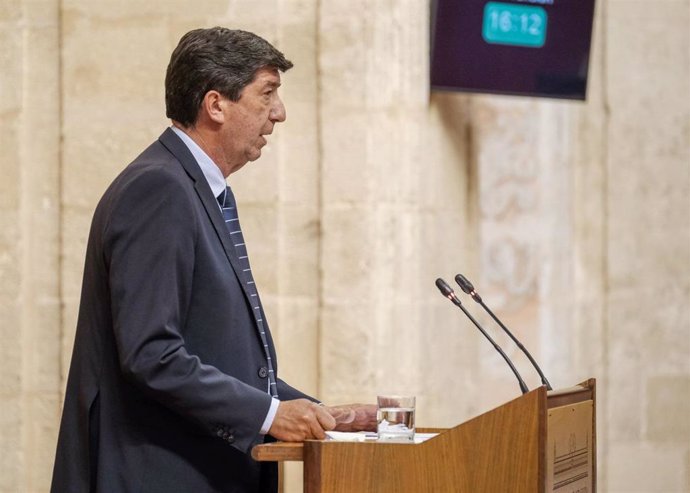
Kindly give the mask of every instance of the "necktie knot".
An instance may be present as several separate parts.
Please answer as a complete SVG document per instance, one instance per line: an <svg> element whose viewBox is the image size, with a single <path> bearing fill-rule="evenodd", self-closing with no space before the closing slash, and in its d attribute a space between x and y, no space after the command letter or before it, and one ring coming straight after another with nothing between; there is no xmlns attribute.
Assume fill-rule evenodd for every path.
<svg viewBox="0 0 690 493"><path fill-rule="evenodd" d="M230 187L226 185L226 189L217 196L217 200L219 204L223 209L231 207L234 207L234 196Z"/></svg>

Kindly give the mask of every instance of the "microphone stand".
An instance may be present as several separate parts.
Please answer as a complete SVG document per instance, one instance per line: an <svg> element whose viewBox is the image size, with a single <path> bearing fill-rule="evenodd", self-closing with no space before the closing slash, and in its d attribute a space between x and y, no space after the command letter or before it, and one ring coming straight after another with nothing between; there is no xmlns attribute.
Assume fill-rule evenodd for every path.
<svg viewBox="0 0 690 493"><path fill-rule="evenodd" d="M523 394L527 393L529 390L516 368L508 357L500 347L488 334L474 318L465 308L447 283L443 279L439 278L436 281L436 285L443 295L451 301L456 306L462 310L463 312L500 354L509 366L517 379L521 390Z"/></svg>
<svg viewBox="0 0 690 493"><path fill-rule="evenodd" d="M471 282L465 278L461 273L455 276L456 282L466 294L469 294L475 302L479 303L483 308L492 318L505 332L527 357L540 376L542 384L546 386L548 390L552 390L552 386L548 381L539 366L525 347L499 319L483 301L480 295L475 290Z"/></svg>

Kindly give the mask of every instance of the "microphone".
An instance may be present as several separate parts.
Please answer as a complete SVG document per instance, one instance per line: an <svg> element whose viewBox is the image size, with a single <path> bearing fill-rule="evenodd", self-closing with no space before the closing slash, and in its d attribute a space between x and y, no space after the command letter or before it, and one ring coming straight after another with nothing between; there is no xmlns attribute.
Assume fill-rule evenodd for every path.
<svg viewBox="0 0 690 493"><path fill-rule="evenodd" d="M450 286L442 279L440 277L434 282L444 297L448 298L454 305L461 309L464 313L488 340L504 359L518 380L520 388L523 394L527 393L529 390L524 381L511 361L500 347L488 334L464 307Z"/></svg>
<svg viewBox="0 0 690 493"><path fill-rule="evenodd" d="M527 357L540 376L542 384L546 386L548 390L552 390L552 386L548 381L540 368L527 349L523 345L501 321L497 317L487 305L483 301L481 297L476 291L471 282L461 274L458 274L454 277L456 282L465 293L471 296L474 301L480 304L483 308L514 342Z"/></svg>

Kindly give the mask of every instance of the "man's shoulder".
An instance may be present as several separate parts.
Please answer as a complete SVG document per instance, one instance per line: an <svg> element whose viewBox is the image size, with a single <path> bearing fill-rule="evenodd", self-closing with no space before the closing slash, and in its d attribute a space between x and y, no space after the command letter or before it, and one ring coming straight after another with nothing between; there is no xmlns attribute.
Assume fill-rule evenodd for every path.
<svg viewBox="0 0 690 493"><path fill-rule="evenodd" d="M133 180L170 180L177 181L181 179L185 174L182 164L179 158L170 151L159 138L153 142L124 168L116 178L113 183L114 186L120 182L129 182Z"/></svg>
<svg viewBox="0 0 690 493"><path fill-rule="evenodd" d="M191 178L196 181L201 172L191 153L184 143L172 130L167 128L159 138L152 143L124 169L121 174L126 176L130 175L155 174L164 175L171 179Z"/></svg>
<svg viewBox="0 0 690 493"><path fill-rule="evenodd" d="M147 196L170 193L175 190L179 193L184 189L193 185L178 158L171 154L159 140L155 141L133 160L118 174L105 191L96 210L105 208L109 210L117 204L123 202L135 202L140 201L142 196Z"/></svg>
<svg viewBox="0 0 690 493"><path fill-rule="evenodd" d="M163 139L167 134L168 138L180 140L169 128L161 137L153 142L126 166L114 179L104 192L96 209L95 216L109 217L113 210L124 207L128 209L142 207L151 200L170 195L176 196L180 198L193 196L195 180L192 173L188 171L189 165L185 166L180 157L171 151Z"/></svg>

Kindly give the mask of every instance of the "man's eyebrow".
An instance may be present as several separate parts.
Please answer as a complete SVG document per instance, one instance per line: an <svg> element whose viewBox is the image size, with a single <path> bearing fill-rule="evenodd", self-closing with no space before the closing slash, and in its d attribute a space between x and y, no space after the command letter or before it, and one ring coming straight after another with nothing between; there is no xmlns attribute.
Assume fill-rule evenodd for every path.
<svg viewBox="0 0 690 493"><path fill-rule="evenodd" d="M277 88L281 86L281 82L279 81L266 81L265 86L266 87Z"/></svg>

